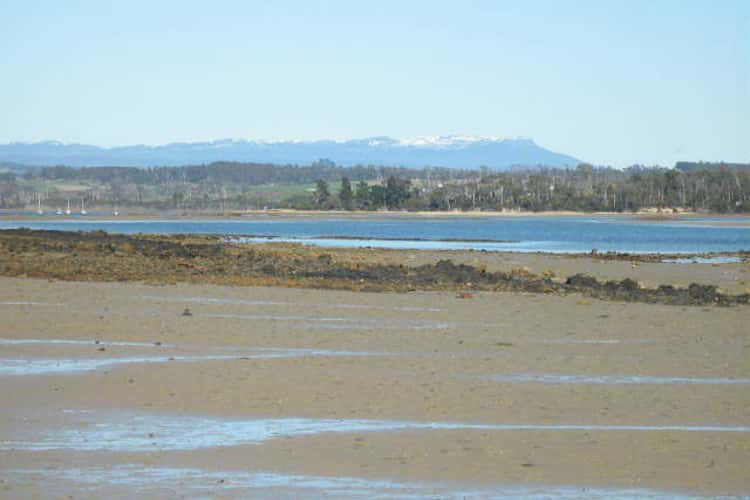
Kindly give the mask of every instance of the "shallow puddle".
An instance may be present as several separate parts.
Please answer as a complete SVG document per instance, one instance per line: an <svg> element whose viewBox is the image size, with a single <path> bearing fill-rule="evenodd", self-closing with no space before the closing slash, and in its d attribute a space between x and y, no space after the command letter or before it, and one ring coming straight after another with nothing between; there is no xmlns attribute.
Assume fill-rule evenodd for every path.
<svg viewBox="0 0 750 500"><path fill-rule="evenodd" d="M686 257L663 259L660 261L663 263L686 264L716 264L739 263L743 261L742 257L734 256L713 256L711 257Z"/></svg>
<svg viewBox="0 0 750 500"><path fill-rule="evenodd" d="M118 357L84 358L20 359L0 359L0 376L19 376L65 374L71 374L124 364L161 363L168 362L192 362L222 360L265 359L309 357L319 357L340 356L344 357L385 355L385 353L308 349L258 348L249 351L235 354L197 355L126 356ZM145 344L151 346L154 344Z"/></svg>
<svg viewBox="0 0 750 500"><path fill-rule="evenodd" d="M303 307L354 309L379 310L414 312L439 312L443 309L403 306L398 306L390 307L359 304L331 303L327 304L295 302L287 301L272 301L218 298L198 296L159 296L145 295L143 299L153 301L178 302L205 304L232 305L262 305Z"/></svg>
<svg viewBox="0 0 750 500"><path fill-rule="evenodd" d="M68 427L34 433L31 439L25 440L16 434L13 438L0 441L0 450L64 450L120 452L176 451L255 444L281 437L313 435L325 433L343 433L450 430L517 431L631 431L729 432L738 433L750 432L750 426L634 425L538 424L491 424L452 422L428 422L373 420L289 418L232 419L190 416L131 415L89 411L70 414L75 420Z"/></svg>
<svg viewBox="0 0 750 500"><path fill-rule="evenodd" d="M679 384L714 385L750 385L750 378L734 378L712 377L703 378L687 377L674 377L611 375L571 375L549 374L524 374L502 374L493 376L492 380L499 382L509 382L555 384L594 385L656 384L658 385Z"/></svg>
<svg viewBox="0 0 750 500"><path fill-rule="evenodd" d="M166 494L202 495L241 498L254 497L273 498L323 498L410 499L482 499L505 500L517 499L544 500L558 499L565 500L633 500L640 499L663 500L689 500L699 498L672 492L644 489L617 489L564 486L525 486L503 485L476 487L448 483L402 482L345 477L332 477L285 474L256 471L217 471L192 468L146 467L135 465L121 465L110 467L67 468L63 469L48 468L33 470L5 470L10 483L29 483L49 494L57 487L105 496L112 493L139 496L157 496Z"/></svg>
<svg viewBox="0 0 750 500"><path fill-rule="evenodd" d="M0 376L13 376L46 375L73 373L96 370L100 368L133 363L159 363L171 361L198 361L218 359L236 359L236 356L178 356L170 357L166 356L142 357L132 356L134 357L121 357L78 359L0 359Z"/></svg>
<svg viewBox="0 0 750 500"><path fill-rule="evenodd" d="M321 329L353 329L357 330L364 329L381 329L439 330L454 329L458 327L459 323L412 320L394 320L342 317L323 317L296 315L243 314L228 314L195 314L194 317L203 318L219 318L249 320L274 321L303 322L302 327L308 329L312 328Z"/></svg>

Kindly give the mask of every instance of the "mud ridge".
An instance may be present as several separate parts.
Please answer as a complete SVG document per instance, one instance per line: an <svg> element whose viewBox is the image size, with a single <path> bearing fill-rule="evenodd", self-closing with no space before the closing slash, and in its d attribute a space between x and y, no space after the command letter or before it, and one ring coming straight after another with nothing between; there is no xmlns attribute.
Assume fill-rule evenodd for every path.
<svg viewBox="0 0 750 500"><path fill-rule="evenodd" d="M732 295L720 292L714 285L691 284L688 288L665 285L648 289L629 278L618 281L602 281L580 273L563 280L534 274L523 268L505 272L489 272L481 268L446 260L417 266L380 263L363 251L356 260L336 259L335 254L325 249L295 245L256 245L223 243L221 237L210 235L135 235L109 234L103 231L72 232L15 229L0 231L0 275L80 281L140 281L150 283L192 282L247 286L269 285L345 289L360 291L392 291L401 292L421 290L466 292L475 291L497 291L521 293L579 294L596 299L676 305L740 305L750 303L750 294Z"/></svg>

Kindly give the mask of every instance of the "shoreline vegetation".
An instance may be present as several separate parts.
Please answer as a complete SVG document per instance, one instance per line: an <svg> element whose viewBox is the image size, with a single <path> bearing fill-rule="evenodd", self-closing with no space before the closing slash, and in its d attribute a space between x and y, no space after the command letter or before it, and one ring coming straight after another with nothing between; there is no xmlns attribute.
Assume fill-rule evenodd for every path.
<svg viewBox="0 0 750 500"><path fill-rule="evenodd" d="M710 212L733 214L750 213L750 165L717 163L677 164L675 168L632 166L625 169L598 167L583 163L570 169L539 166L514 167L508 170L386 167L374 165L339 166L324 158L308 166L226 162L178 167L25 167L0 173L0 208L61 211L71 205L72 209L102 207L109 211L158 210L233 212L264 209L397 211L439 213L469 212L474 213L592 213L601 212L630 214L642 211L659 213Z"/></svg>
<svg viewBox="0 0 750 500"><path fill-rule="evenodd" d="M750 304L750 293L730 293L719 290L717 286L694 283L684 286L665 284L646 286L629 277L617 280L600 280L593 276L581 273L559 277L553 272L534 273L523 266L504 271L491 271L482 266L456 262L446 257L419 264L403 264L378 258L381 253L309 247L292 243L247 244L227 242L219 235L132 235L110 234L103 231L75 232L17 229L0 231L0 275L70 281L130 281L165 284L184 283L202 283L241 286L278 286L379 292L444 291L456 292L460 298L470 298L472 293L485 291L559 295L578 294L593 299L689 306L711 305L730 306ZM625 254L593 254L597 259L650 262L657 256L636 256Z"/></svg>

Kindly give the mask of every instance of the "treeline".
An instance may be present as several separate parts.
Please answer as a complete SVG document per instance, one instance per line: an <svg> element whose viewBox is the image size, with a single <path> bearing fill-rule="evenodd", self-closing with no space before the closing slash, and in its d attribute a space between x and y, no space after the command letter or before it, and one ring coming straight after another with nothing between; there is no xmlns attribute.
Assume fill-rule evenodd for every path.
<svg viewBox="0 0 750 500"><path fill-rule="evenodd" d="M75 168L64 166L28 168L22 175L12 171L5 172L0 179L0 208L22 208L38 203L39 198L47 209L64 206L71 199L75 205L81 199L90 205L113 206L135 206L148 209L245 209L279 205L282 200L308 198L305 188L320 179L336 183L345 175L356 181L376 182L394 176L408 178L429 178L438 181L448 181L469 178L477 174L471 171L441 168L416 169L371 165L361 165L345 168L324 159L307 166L226 162L178 167L140 168L130 167L93 167Z"/></svg>
<svg viewBox="0 0 750 500"><path fill-rule="evenodd" d="M715 170L726 169L750 171L750 163L737 163L715 162L694 162L680 161L675 164L675 169L686 172L704 170Z"/></svg>
<svg viewBox="0 0 750 500"><path fill-rule="evenodd" d="M249 163L219 162L203 165L176 167L143 168L127 167L89 167L75 168L63 166L45 167L30 170L23 175L27 179L78 181L91 181L100 183L161 184L170 184L182 182L195 184L206 183L218 183L238 185L258 185L274 183L312 183L318 180L334 181L346 176L354 180L369 180L393 176L406 177L419 177L427 174L440 179L463 178L471 175L468 171L442 168L420 169L366 165L359 165L351 167L341 167L328 160L322 160L306 166Z"/></svg>
<svg viewBox="0 0 750 500"><path fill-rule="evenodd" d="M616 212L635 211L646 208L703 210L721 212L750 212L750 171L726 168L690 171L653 167L649 168L637 166L621 170L581 165L575 170L545 170L523 173L499 173L474 181L451 184L431 194L431 207L438 209L466 209L477 208L539 210L608 211Z"/></svg>
<svg viewBox="0 0 750 500"><path fill-rule="evenodd" d="M622 170L581 165L574 170L546 169L497 173L428 186L419 179L411 180L392 177L377 185L360 182L352 192L348 179L342 180L338 197L331 195L327 182L320 180L312 197L306 200L291 200L290 208L312 208L438 210L453 210L600 211L621 212L652 208L667 210L687 209L720 212L750 212L750 170L725 168L681 171L676 169L635 167Z"/></svg>
<svg viewBox="0 0 750 500"><path fill-rule="evenodd" d="M61 207L70 198L75 205L78 198L85 199L86 206L134 206L157 209L238 210L269 208L371 210L514 210L537 211L557 210L626 212L648 208L701 210L727 213L750 212L750 169L745 165L684 163L675 168L633 166L625 169L601 168L583 164L574 169L533 169L498 172L488 170L418 169L372 166L340 167L324 160L308 166L232 163L145 169L113 167L80 168L56 167L33 169L20 176L14 172L0 173L0 208L22 208L35 206L39 198L46 207Z"/></svg>

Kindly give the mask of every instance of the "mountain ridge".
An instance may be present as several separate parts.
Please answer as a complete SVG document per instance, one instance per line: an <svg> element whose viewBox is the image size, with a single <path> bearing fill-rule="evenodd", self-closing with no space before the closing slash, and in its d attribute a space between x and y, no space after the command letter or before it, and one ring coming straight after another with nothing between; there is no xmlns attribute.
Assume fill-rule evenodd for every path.
<svg viewBox="0 0 750 500"><path fill-rule="evenodd" d="M515 166L575 167L580 161L572 156L551 151L538 145L531 138L517 138L507 139L496 137L451 135L447 136L423 136L411 139L396 139L386 136L376 136L343 141L327 140L300 141L296 140L269 141L259 140L229 139L197 142L176 142L159 145L135 145L104 147L85 144L44 141L27 143L19 142L0 144L0 161L39 166L65 165L72 166L131 166L142 167L171 166L229 161L288 164L309 164L324 158L343 166L359 164L374 164L387 166L464 168L469 169L483 167L502 170Z"/></svg>

